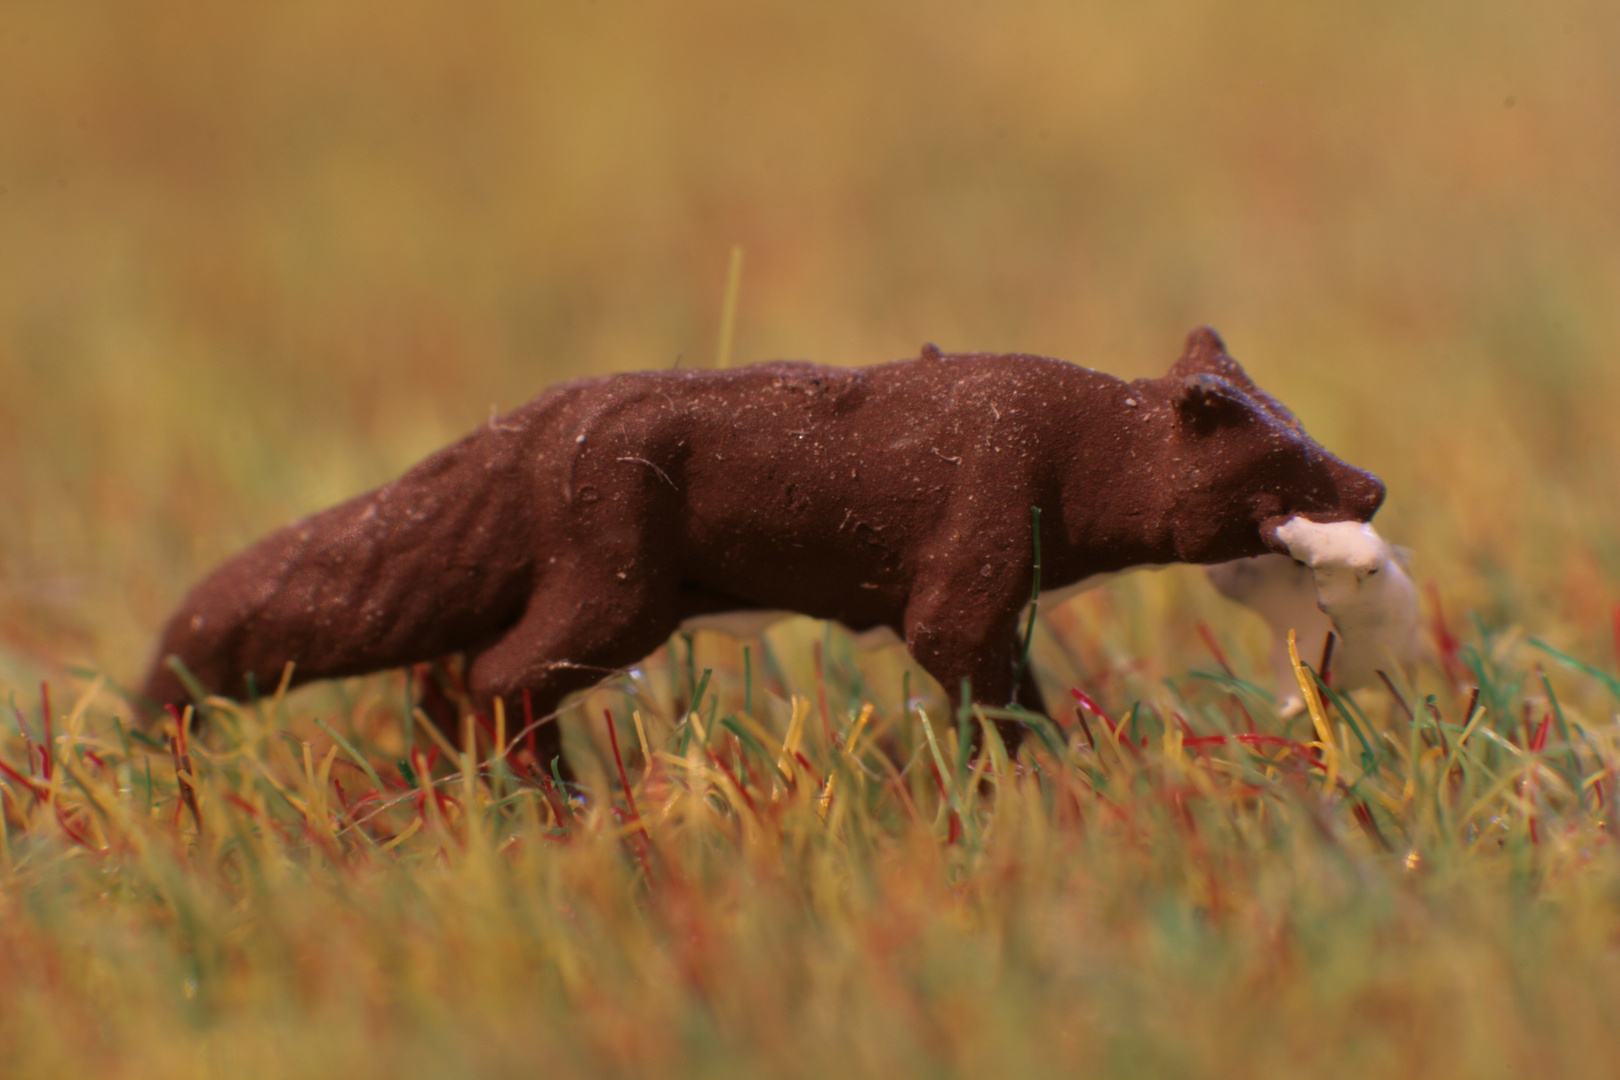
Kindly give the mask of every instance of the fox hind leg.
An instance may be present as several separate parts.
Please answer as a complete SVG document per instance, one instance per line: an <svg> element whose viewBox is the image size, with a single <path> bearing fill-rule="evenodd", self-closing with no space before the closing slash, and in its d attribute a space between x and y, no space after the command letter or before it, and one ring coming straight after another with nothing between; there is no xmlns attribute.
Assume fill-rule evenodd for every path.
<svg viewBox="0 0 1620 1080"><path fill-rule="evenodd" d="M539 590L532 598L523 617L497 641L477 655L470 664L468 686L476 707L488 717L497 698L502 701L509 732L522 730L509 718L522 717L525 698L539 727L534 732L539 769L549 773L553 762L565 780L573 776L562 753L561 728L553 717L567 695L592 687L607 677L640 661L663 644L679 625L673 590L660 589L656 580L632 585L606 574L607 579L569 577L565 586Z"/></svg>

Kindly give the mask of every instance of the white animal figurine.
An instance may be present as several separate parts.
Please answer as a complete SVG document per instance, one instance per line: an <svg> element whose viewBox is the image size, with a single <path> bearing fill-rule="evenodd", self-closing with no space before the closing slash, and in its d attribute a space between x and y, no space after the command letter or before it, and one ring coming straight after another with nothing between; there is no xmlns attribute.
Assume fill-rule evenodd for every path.
<svg viewBox="0 0 1620 1080"><path fill-rule="evenodd" d="M1286 648L1287 632L1294 629L1300 658L1318 664L1329 630L1337 637L1327 676L1334 689L1352 689L1375 682L1379 668L1387 670L1411 661L1417 649L1417 592L1406 570L1406 553L1385 541L1370 525L1356 522L1316 523L1296 516L1277 529L1278 538L1286 544L1292 557L1274 554L1232 561L1205 568L1210 580L1223 595L1253 609L1264 618L1274 633L1269 658L1277 677L1281 712L1291 716L1304 707Z"/></svg>

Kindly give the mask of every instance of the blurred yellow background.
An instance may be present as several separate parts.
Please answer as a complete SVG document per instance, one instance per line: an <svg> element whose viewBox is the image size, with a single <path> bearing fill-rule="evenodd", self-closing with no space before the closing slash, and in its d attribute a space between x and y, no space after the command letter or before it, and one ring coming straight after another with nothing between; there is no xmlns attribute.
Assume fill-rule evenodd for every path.
<svg viewBox="0 0 1620 1080"><path fill-rule="evenodd" d="M267 529L393 476L423 454L558 379L583 373L713 362L728 252L745 248L734 355L860 364L914 354L918 346L1042 352L1129 376L1161 373L1193 324L1213 323L1258 381L1296 409L1319 440L1390 482L1383 532L1418 549L1418 574L1494 625L1518 622L1584 653L1609 649L1604 613L1620 592L1620 360L1620 7L1612 3L882 3L85 3L15 1L0 14L0 681L13 684L83 662L133 680L161 621L194 577Z"/></svg>

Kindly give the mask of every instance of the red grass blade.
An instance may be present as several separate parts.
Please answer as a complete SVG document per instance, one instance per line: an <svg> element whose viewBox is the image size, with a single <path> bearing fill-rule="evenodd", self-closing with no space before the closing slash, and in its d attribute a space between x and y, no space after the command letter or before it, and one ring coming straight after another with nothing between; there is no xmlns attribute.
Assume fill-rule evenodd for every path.
<svg viewBox="0 0 1620 1080"><path fill-rule="evenodd" d="M632 818L639 827L644 836L648 834L645 824L642 820L636 805L631 787L628 782L627 773L622 758L616 732L616 725L610 710L604 710L611 745L622 789Z"/></svg>
<svg viewBox="0 0 1620 1080"><path fill-rule="evenodd" d="M1225 674L1230 678L1236 677L1233 669L1212 631L1204 621L1200 620L1196 624L1196 629L1203 642Z"/></svg>
<svg viewBox="0 0 1620 1080"><path fill-rule="evenodd" d="M1108 725L1110 732L1114 731L1117 726L1105 711L1090 697L1077 687L1071 687L1071 694L1080 705L1088 709L1104 721Z"/></svg>
<svg viewBox="0 0 1620 1080"><path fill-rule="evenodd" d="M1431 631L1445 671L1451 676L1455 678L1461 666L1458 656L1460 642L1450 630L1445 618L1438 588L1434 582L1428 582L1427 591L1432 609Z"/></svg>
<svg viewBox="0 0 1620 1080"><path fill-rule="evenodd" d="M248 801L235 793L227 791L222 795L226 802L256 819L262 819L262 813Z"/></svg>
<svg viewBox="0 0 1620 1080"><path fill-rule="evenodd" d="M1120 732L1120 726L1091 698L1077 687L1071 687L1071 693L1080 706L1091 711L1101 719L1117 742L1128 749L1135 757L1140 758L1140 747L1127 736ZM1146 740L1144 736L1140 745L1146 746Z"/></svg>
<svg viewBox="0 0 1620 1080"><path fill-rule="evenodd" d="M1184 738L1183 746L1194 748L1225 744L1234 742L1252 746L1276 745L1304 753L1309 749L1306 744L1277 735L1267 734L1240 733L1231 735L1220 734Z"/></svg>
<svg viewBox="0 0 1620 1080"><path fill-rule="evenodd" d="M711 762L720 769L737 789L742 796L751 813L758 817L758 809L747 789L741 782L737 775L724 759L716 755L711 751L706 751L707 756Z"/></svg>
<svg viewBox="0 0 1620 1080"><path fill-rule="evenodd" d="M0 772L38 798L49 791L48 786L33 778L23 775L2 760L0 760Z"/></svg>
<svg viewBox="0 0 1620 1080"><path fill-rule="evenodd" d="M48 683L42 681L40 688L42 703L43 735L46 752L43 766L45 779L49 781L53 774L54 741L50 699Z"/></svg>
<svg viewBox="0 0 1620 1080"><path fill-rule="evenodd" d="M1539 752L1545 747L1550 725L1553 718L1550 712L1543 717L1537 726L1530 740L1529 749L1534 752Z"/></svg>

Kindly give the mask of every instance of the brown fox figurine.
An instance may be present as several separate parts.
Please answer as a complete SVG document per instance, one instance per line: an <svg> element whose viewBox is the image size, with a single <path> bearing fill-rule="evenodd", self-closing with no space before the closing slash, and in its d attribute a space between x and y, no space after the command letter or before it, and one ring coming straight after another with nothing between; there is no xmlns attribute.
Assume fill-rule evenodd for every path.
<svg viewBox="0 0 1620 1080"><path fill-rule="evenodd" d="M194 589L167 626L143 693L157 705L190 700L167 658L177 657L207 690L233 696L276 684L290 660L299 682L372 672L464 652L471 696L486 715L498 697L511 709L528 691L536 716L553 714L565 696L647 656L681 626L732 613L800 613L863 630L890 628L954 700L967 679L976 702L1042 709L1031 679L1015 688L1020 614L1031 596L1034 507L1041 508L1042 585L1054 590L1143 564L1213 563L1285 549L1276 529L1297 515L1313 522L1369 521L1385 495L1380 480L1337 459L1308 437L1292 414L1253 384L1211 329L1197 329L1165 377L1128 382L1059 360L1024 355L944 354L928 345L919 358L854 370L776 362L727 371L665 370L565 382L428 458L394 482L277 531L220 567ZM561 753L556 724L539 729L542 758Z"/></svg>

